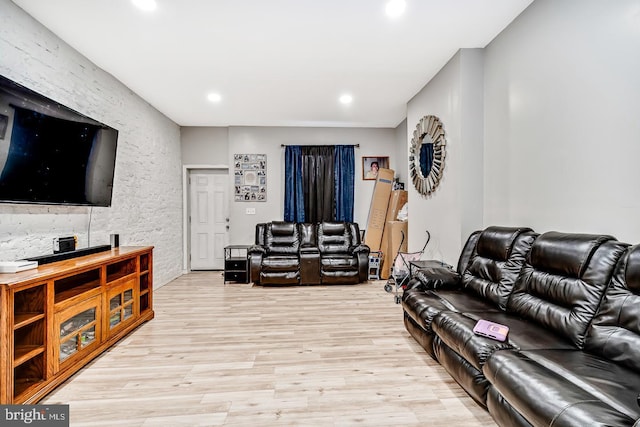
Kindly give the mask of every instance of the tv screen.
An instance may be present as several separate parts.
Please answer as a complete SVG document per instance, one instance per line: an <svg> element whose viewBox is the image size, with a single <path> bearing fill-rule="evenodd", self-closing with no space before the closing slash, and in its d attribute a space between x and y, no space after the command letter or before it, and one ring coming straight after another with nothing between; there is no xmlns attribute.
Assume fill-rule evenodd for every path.
<svg viewBox="0 0 640 427"><path fill-rule="evenodd" d="M12 203L63 204L70 205L111 206L111 201L115 166L118 130L89 118L8 79L0 75L0 202Z"/></svg>

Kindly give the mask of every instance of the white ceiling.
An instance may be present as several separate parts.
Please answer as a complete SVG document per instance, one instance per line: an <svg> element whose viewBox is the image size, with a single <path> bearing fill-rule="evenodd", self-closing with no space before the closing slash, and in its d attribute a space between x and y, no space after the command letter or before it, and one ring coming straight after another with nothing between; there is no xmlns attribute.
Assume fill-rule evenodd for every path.
<svg viewBox="0 0 640 427"><path fill-rule="evenodd" d="M395 127L405 118L406 104L460 48L484 47L533 0L408 0L405 14L394 20L385 15L386 0L158 0L155 12L144 12L135 8L129 0L13 0L19 6L100 67L114 76L156 108L181 126L324 126ZM206 100L209 92L220 92L223 101L215 104ZM338 99L344 92L353 95L352 105L339 104Z"/></svg>

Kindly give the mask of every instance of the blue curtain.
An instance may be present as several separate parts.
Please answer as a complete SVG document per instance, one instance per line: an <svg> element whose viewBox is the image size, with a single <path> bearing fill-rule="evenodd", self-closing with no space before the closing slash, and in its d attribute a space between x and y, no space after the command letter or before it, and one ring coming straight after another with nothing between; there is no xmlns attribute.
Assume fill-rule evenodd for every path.
<svg viewBox="0 0 640 427"><path fill-rule="evenodd" d="M305 222L304 197L304 193L302 177L302 158L300 146L287 146L285 149L285 189L284 212L284 220L290 222Z"/></svg>
<svg viewBox="0 0 640 427"><path fill-rule="evenodd" d="M335 221L341 221L352 222L354 211L354 181L355 171L354 146L336 145L334 153L334 169L335 191Z"/></svg>
<svg viewBox="0 0 640 427"><path fill-rule="evenodd" d="M285 146L285 184L284 207L284 220L290 222L314 222L326 220L352 222L354 214L355 163L354 146L335 145L337 146ZM330 159L325 158L327 154L332 152ZM315 212L322 208L322 213ZM334 182L330 182L332 177Z"/></svg>

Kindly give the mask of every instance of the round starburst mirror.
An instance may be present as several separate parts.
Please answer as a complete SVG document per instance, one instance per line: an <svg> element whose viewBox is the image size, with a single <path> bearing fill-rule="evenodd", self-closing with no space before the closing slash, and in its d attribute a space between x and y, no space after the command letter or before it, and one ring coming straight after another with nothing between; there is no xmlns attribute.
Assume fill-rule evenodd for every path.
<svg viewBox="0 0 640 427"><path fill-rule="evenodd" d="M409 170L411 179L417 191L424 196L430 195L438 186L443 174L445 163L445 159L446 137L443 125L439 118L433 115L428 115L421 118L414 131L410 146L409 161Z"/></svg>

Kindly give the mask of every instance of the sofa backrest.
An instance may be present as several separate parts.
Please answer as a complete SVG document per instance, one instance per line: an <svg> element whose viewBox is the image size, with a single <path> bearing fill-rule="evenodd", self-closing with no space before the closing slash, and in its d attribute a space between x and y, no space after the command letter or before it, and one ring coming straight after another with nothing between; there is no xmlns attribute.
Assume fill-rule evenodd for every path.
<svg viewBox="0 0 640 427"><path fill-rule="evenodd" d="M297 255L299 251L300 241L298 227L296 223L284 222L274 222L268 223L265 232L265 248L268 254L281 255Z"/></svg>
<svg viewBox="0 0 640 427"><path fill-rule="evenodd" d="M318 248L321 254L347 253L352 246L352 242L351 229L348 223L341 222L323 222L318 225Z"/></svg>
<svg viewBox="0 0 640 427"><path fill-rule="evenodd" d="M265 242L265 232L267 227L267 223L258 223L257 225L256 223L255 238L255 245L264 246Z"/></svg>
<svg viewBox="0 0 640 427"><path fill-rule="evenodd" d="M362 243L359 226L358 223L354 222L349 222L351 223L346 223L349 225L351 238L351 245L352 247L356 247Z"/></svg>
<svg viewBox="0 0 640 427"><path fill-rule="evenodd" d="M588 330L584 346L584 350L621 364L640 373L640 244L629 249L621 259L611 280L598 311Z"/></svg>
<svg viewBox="0 0 640 427"><path fill-rule="evenodd" d="M578 348L582 348L587 328L594 316L618 261L628 245L618 241L613 236L564 233L552 231L540 235L533 244L507 304L508 311L535 322L565 338Z"/></svg>
<svg viewBox="0 0 640 427"><path fill-rule="evenodd" d="M462 275L462 284L466 290L476 294L504 310L516 280L525 261L527 255L537 235L531 228L517 227L503 227L493 226L487 228L480 233L476 244L467 266Z"/></svg>
<svg viewBox="0 0 640 427"><path fill-rule="evenodd" d="M457 264L457 271L460 276L462 276L468 265L472 255L474 253L476 245L482 230L477 230L472 233L467 240L463 248Z"/></svg>
<svg viewBox="0 0 640 427"><path fill-rule="evenodd" d="M312 223L298 223L300 238L300 247L303 248L313 247L317 247L317 225Z"/></svg>

